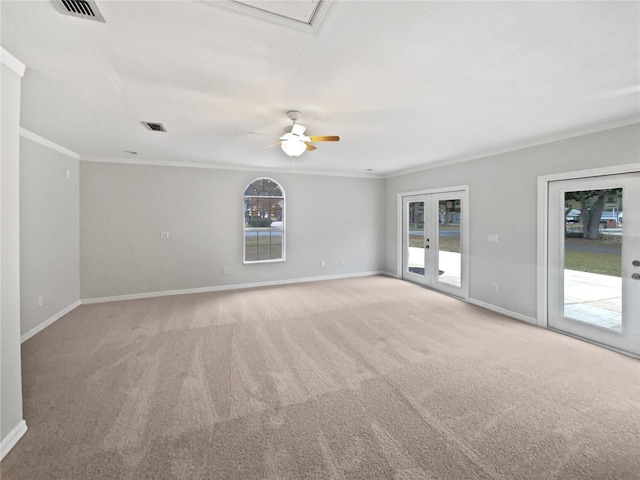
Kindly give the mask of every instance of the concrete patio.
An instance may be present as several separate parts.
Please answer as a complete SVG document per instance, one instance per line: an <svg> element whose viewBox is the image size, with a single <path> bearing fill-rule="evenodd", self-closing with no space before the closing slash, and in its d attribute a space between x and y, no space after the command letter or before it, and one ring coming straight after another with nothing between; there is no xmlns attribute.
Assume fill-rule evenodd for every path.
<svg viewBox="0 0 640 480"><path fill-rule="evenodd" d="M564 289L565 293L565 299L564 312L565 316L611 329L621 332L622 304L622 278L611 276L565 269Z"/></svg>
<svg viewBox="0 0 640 480"><path fill-rule="evenodd" d="M571 270L565 270L564 288L565 296L564 314L568 317L621 332L621 305L622 279L618 277ZM439 282L460 286L461 257L459 253L440 251L439 256L439 269L444 272L439 277ZM421 248L409 247L409 267L424 268L424 254Z"/></svg>

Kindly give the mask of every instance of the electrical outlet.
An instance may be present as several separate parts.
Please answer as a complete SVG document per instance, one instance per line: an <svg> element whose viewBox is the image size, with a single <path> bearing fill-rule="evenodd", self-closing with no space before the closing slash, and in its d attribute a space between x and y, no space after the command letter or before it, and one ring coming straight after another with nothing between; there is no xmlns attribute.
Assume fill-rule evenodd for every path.
<svg viewBox="0 0 640 480"><path fill-rule="evenodd" d="M493 242L497 243L498 241L498 235L496 234L488 234L488 240L489 242Z"/></svg>
<svg viewBox="0 0 640 480"><path fill-rule="evenodd" d="M42 306L43 304L43 296L39 296L38 299L38 306Z"/></svg>
<svg viewBox="0 0 640 480"><path fill-rule="evenodd" d="M324 267L322 268L326 267L326 263L325 260L322 260L321 263L321 267Z"/></svg>
<svg viewBox="0 0 640 480"><path fill-rule="evenodd" d="M344 266L344 259L341 259L340 262L340 266Z"/></svg>
<svg viewBox="0 0 640 480"><path fill-rule="evenodd" d="M498 289L498 285L497 283L493 283L492 287L493 291L496 291L497 293Z"/></svg>
<svg viewBox="0 0 640 480"><path fill-rule="evenodd" d="M229 269L228 267L224 267L223 270L223 274L227 274L229 273Z"/></svg>
<svg viewBox="0 0 640 480"><path fill-rule="evenodd" d="M167 231L161 231L161 238L164 239L168 239L169 237L169 232Z"/></svg>

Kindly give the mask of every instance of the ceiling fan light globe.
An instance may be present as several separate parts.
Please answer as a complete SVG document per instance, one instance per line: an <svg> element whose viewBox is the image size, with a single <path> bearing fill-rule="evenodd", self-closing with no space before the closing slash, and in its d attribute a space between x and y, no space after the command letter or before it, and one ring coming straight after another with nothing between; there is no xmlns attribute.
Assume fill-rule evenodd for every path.
<svg viewBox="0 0 640 480"><path fill-rule="evenodd" d="M286 141L283 141L281 145L282 150L289 156L295 157L299 156L307 149L307 145L303 141L290 139Z"/></svg>

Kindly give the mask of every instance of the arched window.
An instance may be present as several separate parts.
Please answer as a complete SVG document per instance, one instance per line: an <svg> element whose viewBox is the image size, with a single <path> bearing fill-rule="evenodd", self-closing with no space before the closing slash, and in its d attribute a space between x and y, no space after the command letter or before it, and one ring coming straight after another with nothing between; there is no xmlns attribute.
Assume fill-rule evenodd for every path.
<svg viewBox="0 0 640 480"><path fill-rule="evenodd" d="M284 190L275 180L268 178L258 178L249 184L244 193L244 263L285 261L285 197Z"/></svg>

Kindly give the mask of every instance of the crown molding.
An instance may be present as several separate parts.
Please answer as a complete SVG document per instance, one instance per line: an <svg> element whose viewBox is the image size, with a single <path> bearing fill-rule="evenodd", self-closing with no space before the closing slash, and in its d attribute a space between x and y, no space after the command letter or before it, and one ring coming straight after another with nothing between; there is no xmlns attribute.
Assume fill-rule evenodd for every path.
<svg viewBox="0 0 640 480"><path fill-rule="evenodd" d="M127 159L112 157L81 156L79 160L92 163L107 163L132 165L155 166L210 169L218 170L239 171L274 173L282 173L298 175L310 175L359 178L376 179L381 179L385 178L380 174L351 172L344 172L328 170L299 170L295 166L289 168L261 166L221 164L156 160L134 159Z"/></svg>
<svg viewBox="0 0 640 480"><path fill-rule="evenodd" d="M640 115L633 115L633 116L616 119L600 123L596 125L592 125L540 137L530 140L520 142L504 147L448 159L436 160L433 162L419 166L388 173L382 178L391 178L420 172L464 162L471 161L534 147L596 133L622 127L640 124Z"/></svg>
<svg viewBox="0 0 640 480"><path fill-rule="evenodd" d="M21 127L20 130L20 136L27 139L53 150L75 159L78 160L80 159L80 155L70 150L40 136L26 129Z"/></svg>
<svg viewBox="0 0 640 480"><path fill-rule="evenodd" d="M23 77L26 69L26 65L21 62L14 56L2 47L0 47L0 63L1 63L9 68L21 77Z"/></svg>

